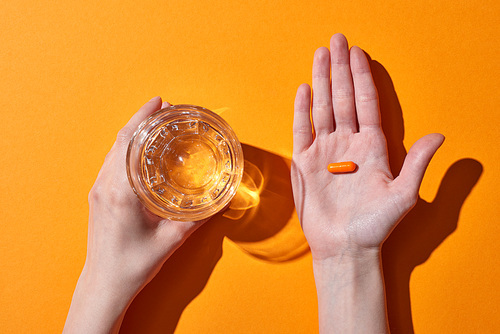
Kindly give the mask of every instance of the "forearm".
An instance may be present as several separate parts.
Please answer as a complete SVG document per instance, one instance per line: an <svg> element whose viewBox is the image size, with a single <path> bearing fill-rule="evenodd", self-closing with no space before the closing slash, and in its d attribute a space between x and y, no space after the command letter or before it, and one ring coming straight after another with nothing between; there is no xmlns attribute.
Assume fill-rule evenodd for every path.
<svg viewBox="0 0 500 334"><path fill-rule="evenodd" d="M315 278L318 296L318 308L320 333L389 333L387 321L383 278L379 251L375 251L360 255L344 254L334 258L313 262Z"/></svg>
<svg viewBox="0 0 500 334"><path fill-rule="evenodd" d="M128 290L118 292L105 285L90 278L86 275L85 268L79 279L74 292L70 308L64 328L63 333L67 334L82 333L89 333L93 334L102 333L118 333L122 321L126 311L136 293L137 292Z"/></svg>

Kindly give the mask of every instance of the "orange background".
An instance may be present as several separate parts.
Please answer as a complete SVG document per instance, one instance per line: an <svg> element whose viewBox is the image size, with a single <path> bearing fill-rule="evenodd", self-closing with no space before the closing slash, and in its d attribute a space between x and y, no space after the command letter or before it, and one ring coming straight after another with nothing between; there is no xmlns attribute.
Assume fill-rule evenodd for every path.
<svg viewBox="0 0 500 334"><path fill-rule="evenodd" d="M327 46L332 33L341 32L370 55L375 78L380 93L384 127L388 135L392 166L396 172L407 149L423 134L441 132L448 138L429 167L421 189L419 203L410 216L401 223L384 247L384 264L391 328L396 333L491 333L499 330L498 244L499 134L499 1L249 1L31 1L0 1L0 132L1 136L0 333L50 333L61 332L76 282L85 259L87 228L87 195L118 130L142 104L157 94L172 103L192 103L212 109L227 108L222 115L233 127L245 147L246 158L260 169L263 177L260 204L237 221L221 217L201 229L167 263L161 272L133 303L123 323L123 333L172 332L189 333L317 333L316 299L310 256L305 247L292 206L287 166L292 150L291 129L295 88L310 79L313 52L318 46Z"/></svg>

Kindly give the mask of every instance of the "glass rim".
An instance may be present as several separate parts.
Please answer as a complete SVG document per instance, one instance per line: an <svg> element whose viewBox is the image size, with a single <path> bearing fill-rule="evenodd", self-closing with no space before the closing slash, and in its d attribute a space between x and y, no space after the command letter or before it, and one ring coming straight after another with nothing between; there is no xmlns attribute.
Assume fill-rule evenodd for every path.
<svg viewBox="0 0 500 334"><path fill-rule="evenodd" d="M242 147L234 131L226 121L220 116L206 108L188 104L178 104L161 109L153 113L142 122L132 136L127 149L126 161L127 177L134 192L145 207L154 214L164 218L182 221L196 221L210 217L224 208L234 196L242 178L244 161ZM139 158L149 138L161 127L180 118L208 121L211 126L215 124L227 142L234 159L232 176L223 190L223 194L205 205L187 209L169 205L150 190L141 176L141 162Z"/></svg>

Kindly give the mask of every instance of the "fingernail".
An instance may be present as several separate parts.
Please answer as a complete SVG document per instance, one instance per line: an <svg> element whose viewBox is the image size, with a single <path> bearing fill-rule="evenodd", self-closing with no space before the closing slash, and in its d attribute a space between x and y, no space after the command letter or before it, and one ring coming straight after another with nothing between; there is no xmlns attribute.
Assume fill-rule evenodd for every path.
<svg viewBox="0 0 500 334"><path fill-rule="evenodd" d="M160 96L156 96L150 99L152 100L148 101L150 102L156 99L160 98Z"/></svg>

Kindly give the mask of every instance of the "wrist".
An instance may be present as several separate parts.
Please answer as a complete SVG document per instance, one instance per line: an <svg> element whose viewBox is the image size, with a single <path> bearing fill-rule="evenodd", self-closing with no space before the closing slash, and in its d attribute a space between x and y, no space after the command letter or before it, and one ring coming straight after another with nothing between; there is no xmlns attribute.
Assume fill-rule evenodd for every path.
<svg viewBox="0 0 500 334"><path fill-rule="evenodd" d="M384 333L388 332L385 304L385 300L381 264L381 255L379 249L359 252L343 252L335 256L313 260L314 275L318 296L318 307L320 323L320 333L338 332L345 333Z"/></svg>
<svg viewBox="0 0 500 334"><path fill-rule="evenodd" d="M313 265L322 267L343 265L350 264L352 265L370 262L379 262L381 258L381 247L342 247L333 252L316 252L312 251Z"/></svg>
<svg viewBox="0 0 500 334"><path fill-rule="evenodd" d="M112 284L102 279L89 274L88 268L84 267L77 283L64 329L64 333L117 333L127 309L137 292L127 287L119 287L120 283Z"/></svg>
<svg viewBox="0 0 500 334"><path fill-rule="evenodd" d="M338 283L340 279L347 280L351 283L354 283L361 278L374 272L379 274L381 271L381 254L380 249L366 249L368 250L356 251L347 250L333 256L317 258L313 257L313 268L316 281L323 280L332 281L332 276L335 276L334 284Z"/></svg>
<svg viewBox="0 0 500 334"><path fill-rule="evenodd" d="M86 264L82 271L77 284L76 289L83 291L90 296L97 295L101 299L105 298L110 303L122 305L127 305L141 289L141 285L137 282L137 283L132 284L131 280L127 280L122 277L117 276L113 273L109 273L104 271L100 271L89 269Z"/></svg>

